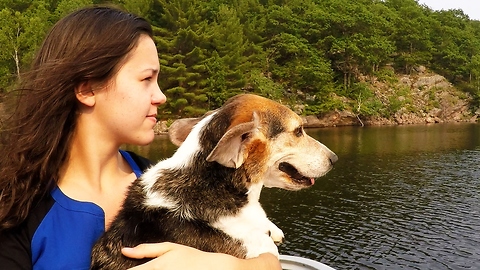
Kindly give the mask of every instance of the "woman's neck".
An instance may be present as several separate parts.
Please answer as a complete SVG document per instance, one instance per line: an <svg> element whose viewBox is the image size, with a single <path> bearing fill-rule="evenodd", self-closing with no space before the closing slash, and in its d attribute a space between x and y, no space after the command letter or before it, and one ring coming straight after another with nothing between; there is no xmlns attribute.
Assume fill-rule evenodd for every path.
<svg viewBox="0 0 480 270"><path fill-rule="evenodd" d="M130 166L122 156L118 150L118 146L112 144L109 145L99 140L91 140L76 136L72 138L69 156L60 173L58 185L64 194L75 200L94 203L101 207L104 211L107 226L118 211L124 199L127 188L136 178Z"/></svg>

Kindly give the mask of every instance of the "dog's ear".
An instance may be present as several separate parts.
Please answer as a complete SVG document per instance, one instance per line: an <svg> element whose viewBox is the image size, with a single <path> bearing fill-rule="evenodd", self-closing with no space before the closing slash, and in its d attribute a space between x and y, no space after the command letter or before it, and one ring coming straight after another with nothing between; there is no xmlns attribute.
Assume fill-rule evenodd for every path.
<svg viewBox="0 0 480 270"><path fill-rule="evenodd" d="M185 118L183 119L179 119L173 122L171 125L168 129L168 133L170 140L174 145L179 146L184 142L188 135L191 131L194 125L195 125L203 118Z"/></svg>
<svg viewBox="0 0 480 270"><path fill-rule="evenodd" d="M239 168L243 164L245 157L246 144L251 140L253 133L259 131L259 116L254 112L252 121L239 124L229 129L222 137L209 155L206 160L210 162L215 161L224 166L234 168Z"/></svg>
<svg viewBox="0 0 480 270"><path fill-rule="evenodd" d="M199 122L205 117L210 115L216 111L214 110L206 112L202 117L194 118L187 118L179 119L173 122L168 129L168 133L170 140L174 145L179 146L184 142L191 131L195 125Z"/></svg>

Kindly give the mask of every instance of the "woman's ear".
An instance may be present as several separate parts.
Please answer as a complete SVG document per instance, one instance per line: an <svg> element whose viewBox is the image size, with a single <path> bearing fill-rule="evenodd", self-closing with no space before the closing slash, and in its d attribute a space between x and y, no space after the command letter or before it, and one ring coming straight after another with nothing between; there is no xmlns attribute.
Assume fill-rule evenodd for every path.
<svg viewBox="0 0 480 270"><path fill-rule="evenodd" d="M92 85L89 81L84 81L75 87L75 91L76 97L78 101L86 106L91 107L95 106L95 95L93 90Z"/></svg>

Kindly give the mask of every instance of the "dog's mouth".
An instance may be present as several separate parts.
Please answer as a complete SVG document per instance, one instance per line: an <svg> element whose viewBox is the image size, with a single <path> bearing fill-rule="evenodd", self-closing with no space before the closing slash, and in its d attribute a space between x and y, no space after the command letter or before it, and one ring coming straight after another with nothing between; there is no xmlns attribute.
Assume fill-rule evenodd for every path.
<svg viewBox="0 0 480 270"><path fill-rule="evenodd" d="M279 170L285 173L294 181L300 184L305 185L313 185L314 183L314 178L304 176L292 165L286 162L281 162L279 165Z"/></svg>

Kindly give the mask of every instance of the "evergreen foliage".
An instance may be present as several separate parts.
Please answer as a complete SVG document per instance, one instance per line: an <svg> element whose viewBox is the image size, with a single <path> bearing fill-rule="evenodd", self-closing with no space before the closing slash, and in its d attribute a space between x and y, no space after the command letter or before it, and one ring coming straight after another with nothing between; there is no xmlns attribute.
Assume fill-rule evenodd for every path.
<svg viewBox="0 0 480 270"><path fill-rule="evenodd" d="M158 110L161 118L171 118L195 116L218 107L230 97L238 93L251 92L275 99L286 104L307 104L303 112L307 114L320 114L331 110L348 108L359 115L386 115L394 113L399 104L383 105L359 79L373 76L390 82L394 76L386 71L385 66L393 67L397 73L412 74L420 64L440 74L475 97L477 107L480 103L480 21L472 20L460 10L434 11L414 0L288 0L114 0L109 2L147 18L153 25L161 66L159 84L169 101ZM68 12L86 5L108 3L101 0L0 0L0 93L10 91L28 65L49 27ZM354 101L355 105L339 102L342 96Z"/></svg>

